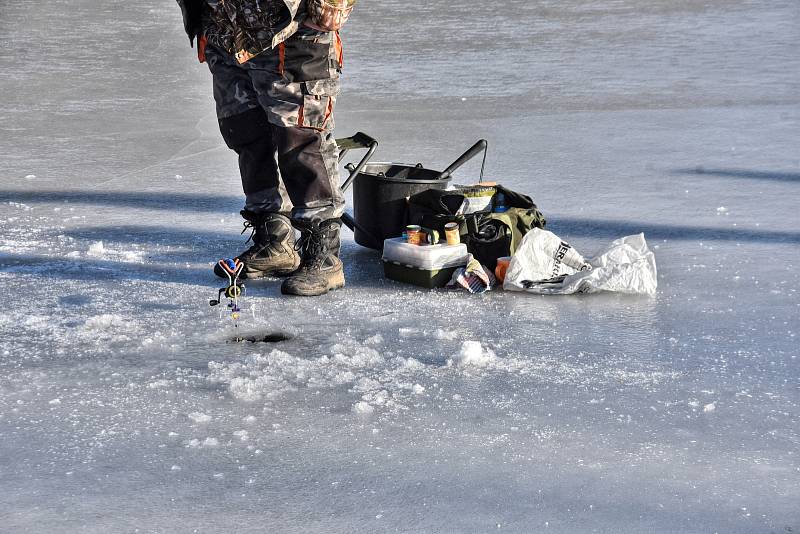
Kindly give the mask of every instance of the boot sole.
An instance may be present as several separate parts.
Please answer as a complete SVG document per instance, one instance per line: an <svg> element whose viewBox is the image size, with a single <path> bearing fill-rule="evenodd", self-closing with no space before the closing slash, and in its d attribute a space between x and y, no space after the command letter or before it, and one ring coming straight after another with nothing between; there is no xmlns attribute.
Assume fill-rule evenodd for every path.
<svg viewBox="0 0 800 534"><path fill-rule="evenodd" d="M285 295L302 296L319 296L334 290L342 288L345 286L345 280L343 271L340 271L331 282L324 291L320 292L298 290L290 292L286 291L281 286L281 293Z"/></svg>

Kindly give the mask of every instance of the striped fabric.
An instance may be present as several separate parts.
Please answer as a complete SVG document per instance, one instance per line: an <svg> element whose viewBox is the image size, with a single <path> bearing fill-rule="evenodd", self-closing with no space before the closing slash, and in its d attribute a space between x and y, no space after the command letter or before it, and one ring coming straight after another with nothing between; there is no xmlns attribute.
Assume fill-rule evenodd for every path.
<svg viewBox="0 0 800 534"><path fill-rule="evenodd" d="M471 293L482 293L491 289L496 283L496 279L493 273L470 254L469 254L466 266L456 269L450 281L446 287L452 289L464 288Z"/></svg>

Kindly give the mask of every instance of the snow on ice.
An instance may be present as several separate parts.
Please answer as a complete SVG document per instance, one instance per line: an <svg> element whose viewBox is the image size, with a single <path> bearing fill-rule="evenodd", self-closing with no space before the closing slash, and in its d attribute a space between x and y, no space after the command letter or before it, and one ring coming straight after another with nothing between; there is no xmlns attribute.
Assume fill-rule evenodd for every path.
<svg viewBox="0 0 800 534"><path fill-rule="evenodd" d="M0 484L1 530L12 532L264 532L265 525L276 532L786 532L800 530L800 421L798 219L800 92L796 2L534 2L511 1L498 10L434 0L411 16L405 4L380 0L357 6L342 34L347 56L336 119L339 137L362 130L380 140L376 161L404 161L442 170L479 137L489 141L485 178L532 195L548 219L548 228L586 254L621 236L644 233L658 260L658 291L653 297L604 294L557 298L493 291L480 296L421 289L384 280L378 253L360 247L344 232L345 289L316 299L284 299L274 279L248 282L241 330L254 335L284 334L277 343L229 343L235 333L225 313L207 305L219 286L209 267L218 257L242 250L237 160L220 139L207 67L197 63L181 29L178 7L169 2L119 3L107 14L93 2L45 3L23 0L2 6L3 73L0 209ZM476 159L455 172L458 184L477 181L481 166Z"/></svg>

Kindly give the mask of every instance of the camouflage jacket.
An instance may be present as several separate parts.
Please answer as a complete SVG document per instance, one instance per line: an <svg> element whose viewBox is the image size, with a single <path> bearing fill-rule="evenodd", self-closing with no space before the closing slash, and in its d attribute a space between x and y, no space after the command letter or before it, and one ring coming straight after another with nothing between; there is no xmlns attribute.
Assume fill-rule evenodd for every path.
<svg viewBox="0 0 800 534"><path fill-rule="evenodd" d="M205 36L209 41L235 55L239 62L243 63L254 56L268 49L274 48L284 41L296 31L305 16L300 10L301 0L177 0L182 10L185 30L191 41L197 36Z"/></svg>

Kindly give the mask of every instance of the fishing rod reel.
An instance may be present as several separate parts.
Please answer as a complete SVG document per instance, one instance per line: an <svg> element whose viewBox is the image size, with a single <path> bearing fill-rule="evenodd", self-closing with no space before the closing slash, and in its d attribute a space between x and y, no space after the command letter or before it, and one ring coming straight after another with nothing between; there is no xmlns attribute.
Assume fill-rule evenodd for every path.
<svg viewBox="0 0 800 534"><path fill-rule="evenodd" d="M209 305L213 307L221 304L223 296L229 299L228 306L231 310L233 319L238 321L238 315L241 310L238 305L238 299L244 294L245 286L239 279L245 265L237 258L232 259L227 258L219 260L218 264L225 275L227 276L228 282L226 286L219 289L217 298L209 300Z"/></svg>

